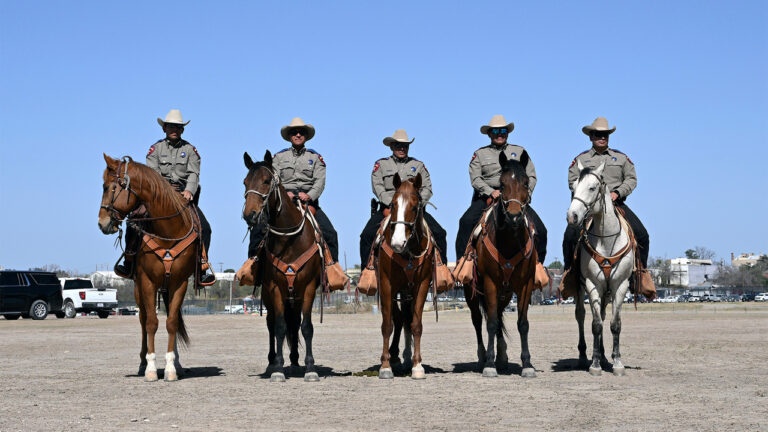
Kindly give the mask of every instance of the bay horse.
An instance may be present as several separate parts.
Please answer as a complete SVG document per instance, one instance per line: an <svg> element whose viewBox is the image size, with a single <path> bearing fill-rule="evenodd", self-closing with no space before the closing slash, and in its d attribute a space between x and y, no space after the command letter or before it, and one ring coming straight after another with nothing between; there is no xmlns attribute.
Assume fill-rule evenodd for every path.
<svg viewBox="0 0 768 432"><path fill-rule="evenodd" d="M157 292L161 292L167 311L166 326L168 338L164 376L165 381L175 381L183 370L179 361L177 341L188 345L189 339L182 315L182 303L187 290L189 276L194 274L197 266L196 259L200 242L194 226L194 211L186 200L164 179L152 169L127 157L117 160L103 154L107 167L103 174L103 192L98 222L100 230L107 235L117 233L123 220L129 223L137 222L129 215L143 203L152 217L137 219L147 224L138 230L145 235L135 256L134 289L136 303L139 307L139 317L142 333L142 342L138 375L143 375L146 381L156 381L158 377L156 362L155 335L158 328L158 318L156 312Z"/></svg>
<svg viewBox="0 0 768 432"><path fill-rule="evenodd" d="M621 330L621 308L629 286L629 279L633 271L635 259L634 242L631 228L618 214L611 199L610 192L602 176L605 165L604 163L595 169L586 168L577 160L580 173L579 178L574 184L574 194L567 213L567 223L573 226L585 227L580 242L581 253L579 262L581 273L581 286L578 292L576 302L576 317L579 329L579 363L582 367L587 365L586 346L584 335L585 308L583 303L585 294L588 295L592 313L593 353L589 371L593 375L601 375L602 366L610 367L604 353L603 326L608 301L612 303L612 320L610 326L613 337L613 374L619 376L626 374L622 363L619 348L619 338ZM590 218L592 222L585 226Z"/></svg>
<svg viewBox="0 0 768 432"><path fill-rule="evenodd" d="M410 180L402 181L398 173L394 175L395 194L392 199L392 208L389 218L384 221L387 225L383 230L383 238L378 256L377 268L380 280L380 297L382 317L381 331L383 339L383 346L379 379L390 379L394 378L390 360L398 362L399 338L401 328L405 333L405 349L403 354L404 360L412 365L411 374L412 379L426 379L425 371L422 365L421 351L422 321L423 309L433 276L434 268L434 243L424 220L424 208L426 203L422 202L419 192L422 184L421 174ZM396 329L391 348L388 340ZM413 355L410 360L411 351L413 341Z"/></svg>
<svg viewBox="0 0 768 432"><path fill-rule="evenodd" d="M527 313L534 286L537 255L533 242L532 224L525 215L526 208L530 201L529 180L524 167L527 161L508 160L503 151L499 158L502 169L501 178L501 194L481 220L481 231L475 247L477 272L472 284L463 284L477 339L477 356L484 377L498 377L496 366L505 367L508 362L504 337L506 331L502 312L516 294L518 301L518 315L517 326L521 341L522 377L536 377L535 370L530 361L528 342L529 323ZM486 319L488 344L484 347L482 330L483 314ZM498 341L498 357L494 348L494 340Z"/></svg>
<svg viewBox="0 0 768 432"><path fill-rule="evenodd" d="M248 153L244 153L244 161L248 172L244 180L245 198L243 217L251 229L265 225L267 230L260 258L263 264L253 263L252 274L260 273L262 284L262 302L266 305L269 339L268 370L272 371L270 378L272 382L285 382L283 345L287 338L290 349L291 367L298 367L298 332L300 327L306 347L304 380L310 382L319 381L312 350L313 328L311 313L317 287L321 285L323 258L316 237L319 233L313 225L309 215L294 204L289 196L273 166L271 153L266 151L263 161L253 162Z"/></svg>

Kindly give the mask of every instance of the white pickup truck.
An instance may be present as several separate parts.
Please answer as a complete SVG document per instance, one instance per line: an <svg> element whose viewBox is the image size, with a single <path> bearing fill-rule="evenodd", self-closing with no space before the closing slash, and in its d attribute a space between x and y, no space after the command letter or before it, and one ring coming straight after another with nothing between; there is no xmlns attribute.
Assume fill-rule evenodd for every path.
<svg viewBox="0 0 768 432"><path fill-rule="evenodd" d="M105 319L109 316L112 309L118 306L117 289L94 288L91 280L80 278L61 278L63 304L61 312L56 313L57 317L61 315L67 318L74 318L77 313L83 312L87 313L96 312L100 318Z"/></svg>

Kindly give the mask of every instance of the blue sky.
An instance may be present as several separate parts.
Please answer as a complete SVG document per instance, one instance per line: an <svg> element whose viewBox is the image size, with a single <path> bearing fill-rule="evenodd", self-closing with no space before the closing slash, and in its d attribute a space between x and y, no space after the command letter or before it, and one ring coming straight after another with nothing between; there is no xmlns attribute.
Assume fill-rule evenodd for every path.
<svg viewBox="0 0 768 432"><path fill-rule="evenodd" d="M96 225L101 193L102 151L113 156L130 155L142 162L149 146L164 135L154 119L177 107L190 122L184 135L202 154L202 207L213 227L212 262L237 269L246 256L245 225L241 218L245 151L260 159L267 148L274 152L287 146L278 131L297 115L318 129L309 146L324 155L329 173L321 204L337 229L349 266L358 262L358 236L369 215L370 175L374 161L390 153L380 140L402 127L415 139L410 155L425 162L432 176L436 219L447 229L450 260L459 218L469 204L471 193L467 167L473 151L489 142L478 130L496 113L517 124L509 141L527 147L539 175L532 203L549 229L548 262L563 255L560 248L569 198L566 170L574 156L590 146L580 127L603 115L617 128L610 145L627 153L637 166L638 187L627 201L651 233L651 256L674 257L697 245L709 247L722 259L734 252L768 252L766 146L768 139L768 3L759 1L597 2L389 2L373 5L357 2L0 2L0 222L0 267L23 268L53 263L83 272L113 263L118 254Z"/></svg>

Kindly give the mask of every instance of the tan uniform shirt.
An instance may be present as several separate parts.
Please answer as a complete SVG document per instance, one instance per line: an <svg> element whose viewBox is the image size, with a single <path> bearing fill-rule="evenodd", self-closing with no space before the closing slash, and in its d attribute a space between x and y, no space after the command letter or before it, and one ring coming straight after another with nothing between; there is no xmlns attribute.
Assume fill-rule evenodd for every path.
<svg viewBox="0 0 768 432"><path fill-rule="evenodd" d="M628 156L618 150L609 148L602 155L592 148L576 156L570 166L568 173L568 179L569 187L573 193L574 184L579 177L580 173L576 161L580 161L585 168L597 169L601 163L605 162L605 167L603 173L603 179L607 185L610 191L615 191L620 195L620 199L624 199L630 195L637 185L637 180L635 166Z"/></svg>
<svg viewBox="0 0 768 432"><path fill-rule="evenodd" d="M420 161L411 157L401 160L397 158L394 155L387 158L382 158L375 163L371 177L372 189L374 194L380 202L386 206L390 205L395 192L393 181L395 174L399 174L401 180L404 181L415 177L420 173L422 178L422 185L419 191L422 201L428 201L433 194L430 176L424 164Z"/></svg>
<svg viewBox="0 0 768 432"><path fill-rule="evenodd" d="M275 154L273 158L273 165L278 171L279 175L284 187L290 191L298 191L307 193L313 201L317 201L321 195L324 189L326 178L326 165L321 155L314 150L303 147L297 150L292 146Z"/></svg>
<svg viewBox="0 0 768 432"><path fill-rule="evenodd" d="M177 183L181 183L186 184L184 190L188 191L194 196L198 189L200 172L201 160L196 148L186 141L181 138L176 144L172 144L168 139L163 139L151 146L146 157L146 165L154 170L167 180Z"/></svg>
<svg viewBox="0 0 768 432"><path fill-rule="evenodd" d="M490 144L475 151L469 166L469 173L472 186L480 195L489 195L495 190L500 189L500 180L502 168L499 161L499 155L503 150L508 159L519 161L525 149L521 146L510 144L505 144L500 147ZM537 181L535 167L529 155L529 161L525 169L529 179L529 193L532 195Z"/></svg>

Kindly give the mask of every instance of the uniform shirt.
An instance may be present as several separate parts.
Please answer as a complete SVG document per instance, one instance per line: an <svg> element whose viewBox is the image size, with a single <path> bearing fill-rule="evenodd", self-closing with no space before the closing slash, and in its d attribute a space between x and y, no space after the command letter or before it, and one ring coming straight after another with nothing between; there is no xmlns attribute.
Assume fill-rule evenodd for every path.
<svg viewBox="0 0 768 432"><path fill-rule="evenodd" d="M181 139L175 144L171 143L169 139L163 139L151 146L146 157L146 165L154 170L167 180L177 183L181 183L186 185L184 190L188 191L194 196L198 190L199 182L201 160L196 148L186 141Z"/></svg>
<svg viewBox="0 0 768 432"><path fill-rule="evenodd" d="M407 157L404 159L398 159L393 155L389 157L380 159L375 163L371 177L372 189L374 194L380 202L386 206L390 205L395 192L395 188L393 181L395 174L399 174L402 181L414 178L421 173L422 181L422 185L419 191L422 201L428 201L433 194L430 176L424 164L420 161L411 157Z"/></svg>
<svg viewBox="0 0 768 432"><path fill-rule="evenodd" d="M475 151L469 166L469 174L473 188L481 195L491 195L492 191L500 189L500 180L502 168L499 161L499 155L503 150L508 159L519 161L525 149L521 146L510 144L505 144L499 147L493 144L490 144ZM529 155L529 160L525 169L529 179L529 193L532 195L537 181L535 167Z"/></svg>
<svg viewBox="0 0 768 432"><path fill-rule="evenodd" d="M322 193L324 189L326 178L326 166L321 155L313 150L303 146L298 150L292 146L275 154L273 158L273 165L278 171L281 180L286 190L304 192L308 194L312 201L317 201Z"/></svg>
<svg viewBox="0 0 768 432"><path fill-rule="evenodd" d="M618 150L609 148L602 154L598 153L594 148L592 148L576 156L569 167L568 178L569 187L573 193L574 184L579 177L580 172L576 161L580 161L585 168L597 169L601 163L605 162L605 167L603 173L603 179L610 190L618 193L621 199L623 199L630 195L637 185L637 179L634 165L627 155Z"/></svg>

